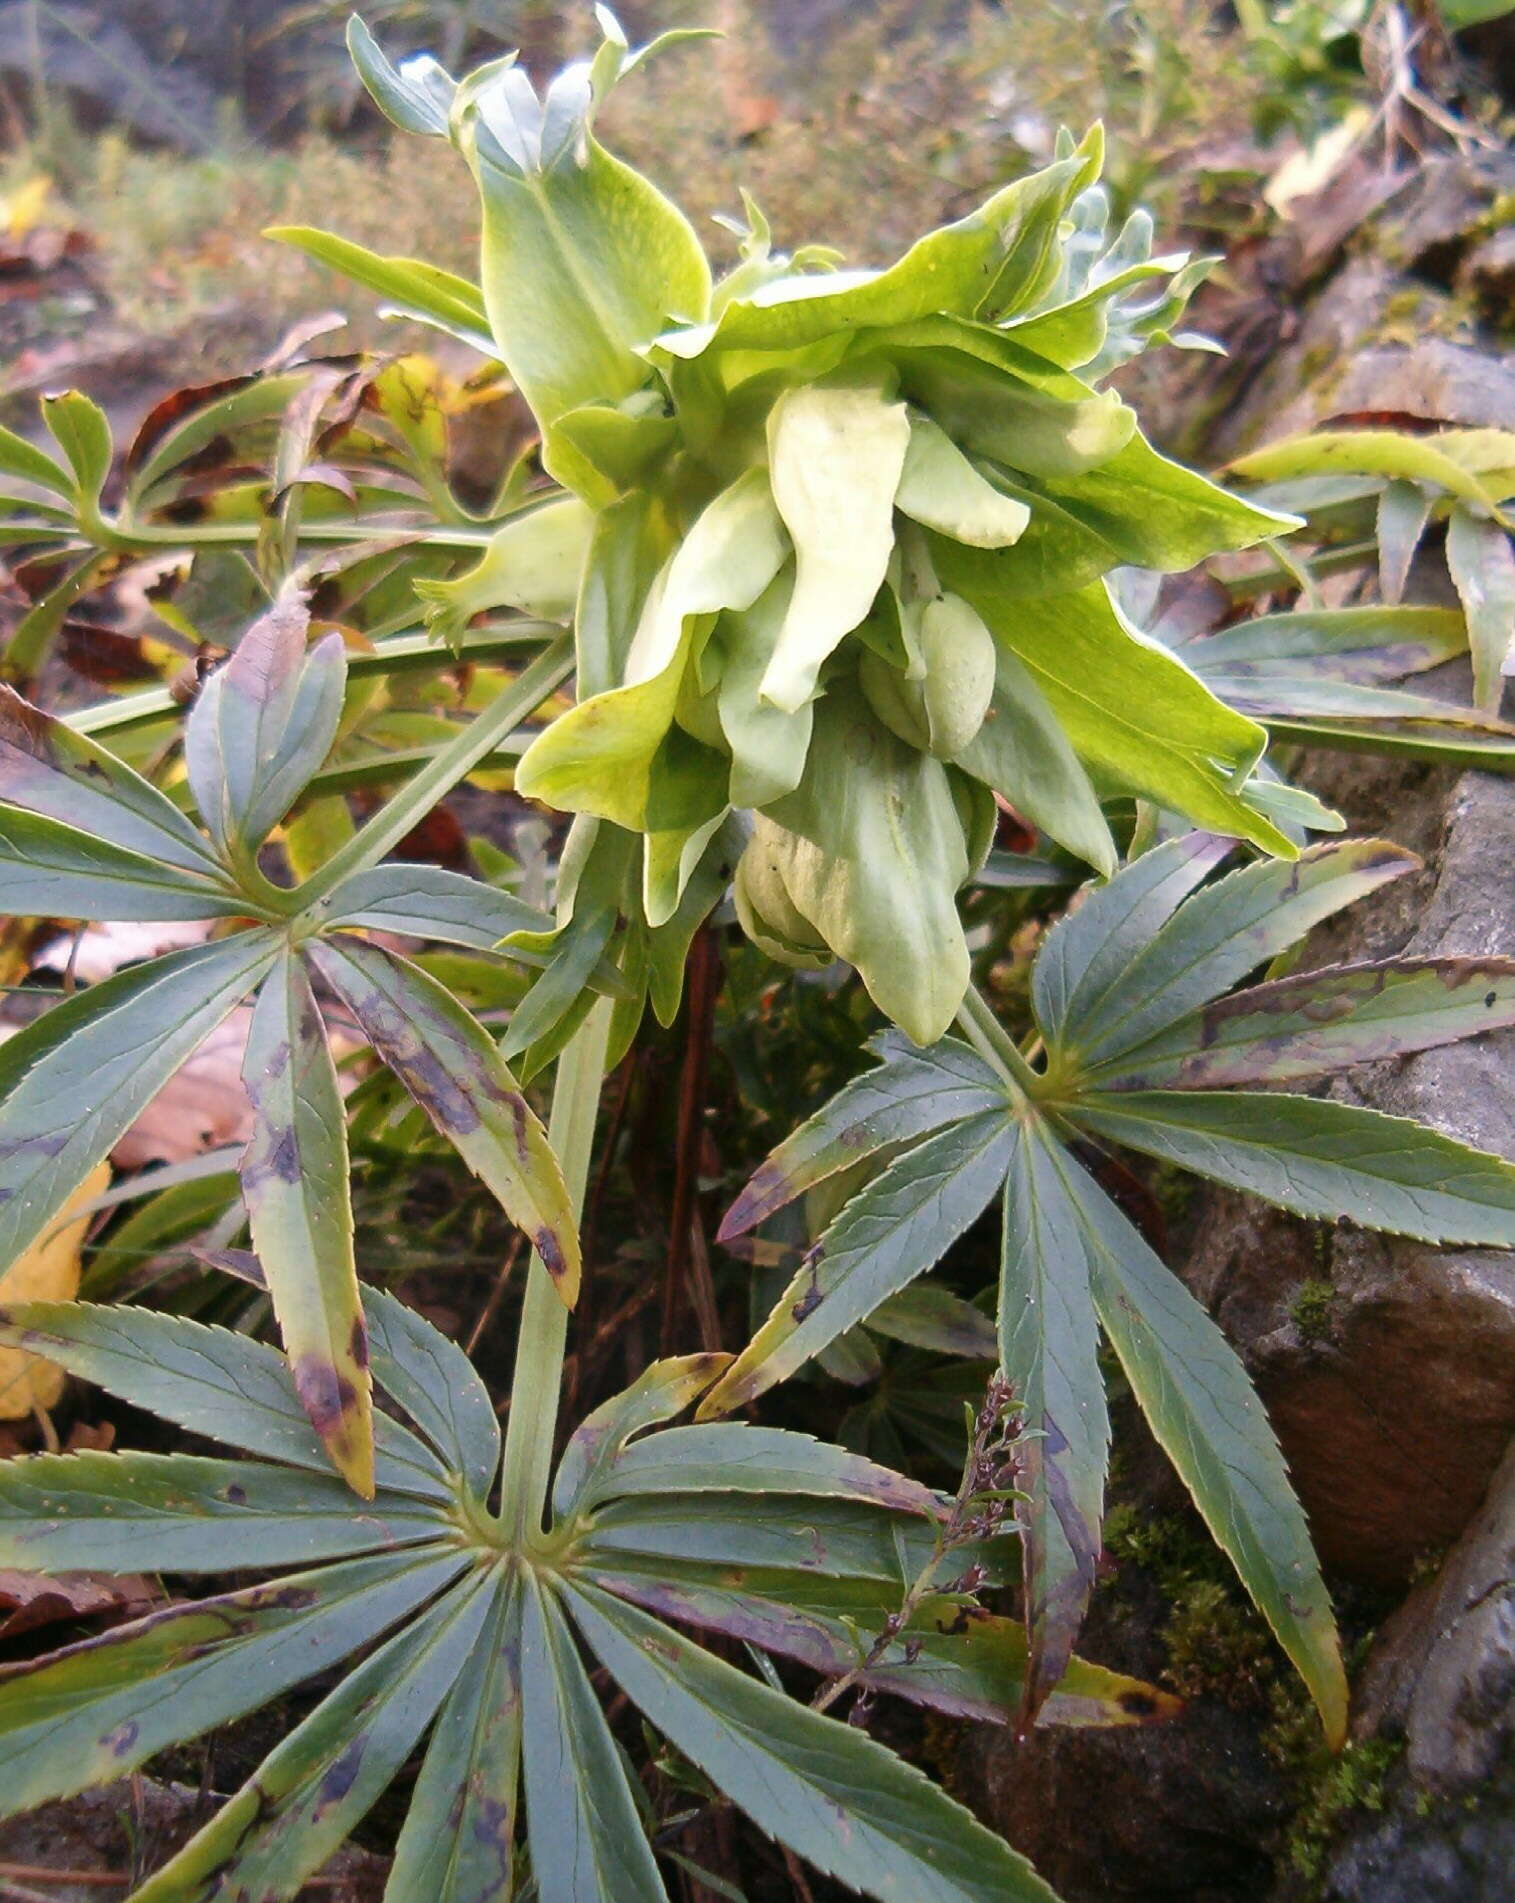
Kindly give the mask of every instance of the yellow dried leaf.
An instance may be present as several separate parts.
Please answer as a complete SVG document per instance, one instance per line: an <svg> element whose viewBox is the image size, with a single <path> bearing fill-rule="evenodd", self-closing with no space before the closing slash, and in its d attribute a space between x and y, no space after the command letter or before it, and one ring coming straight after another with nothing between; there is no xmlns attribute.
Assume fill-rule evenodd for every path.
<svg viewBox="0 0 1515 1903"><path fill-rule="evenodd" d="M99 1164L66 1205L58 1224L38 1243L29 1249L0 1278L0 1303L27 1300L71 1300L78 1292L81 1268L81 1250L88 1218L79 1212L108 1189L112 1177L108 1163ZM35 1409L49 1409L58 1402L65 1379L63 1371L48 1361L18 1349L0 1348L0 1420L27 1419Z"/></svg>

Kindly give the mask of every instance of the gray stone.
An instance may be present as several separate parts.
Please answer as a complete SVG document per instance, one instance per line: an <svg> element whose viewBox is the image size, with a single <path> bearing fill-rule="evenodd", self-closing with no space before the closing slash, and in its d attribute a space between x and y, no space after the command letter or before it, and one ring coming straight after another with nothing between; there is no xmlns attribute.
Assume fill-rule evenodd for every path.
<svg viewBox="0 0 1515 1903"><path fill-rule="evenodd" d="M1455 1539L1477 1506L1515 1428L1515 1264L1504 1252L1442 1249L1351 1229L1325 1230L1233 1196L1216 1196L1208 1205L1185 1276L1244 1355L1281 1438L1325 1564L1342 1576L1377 1586L1402 1585L1422 1559ZM1307 964L1396 955L1477 955L1515 948L1515 781L1472 773L1448 786L1446 775L1369 760L1323 764L1312 781L1363 832L1383 832L1427 855L1427 871L1389 886L1376 903L1354 909L1310 942ZM1397 1115L1415 1117L1476 1146L1515 1156L1515 1031L1426 1052L1399 1066L1379 1066L1335 1086L1334 1095ZM1296 1318L1302 1289L1330 1284L1327 1317Z"/></svg>
<svg viewBox="0 0 1515 1903"><path fill-rule="evenodd" d="M1357 1823L1330 1861L1326 1895L1347 1903L1507 1903L1515 1870L1515 1452L1513 1447L1497 1474L1483 1506L1435 1579L1416 1590L1382 1631L1363 1679L1359 1731L1401 1739L1406 1753L1380 1814Z"/></svg>

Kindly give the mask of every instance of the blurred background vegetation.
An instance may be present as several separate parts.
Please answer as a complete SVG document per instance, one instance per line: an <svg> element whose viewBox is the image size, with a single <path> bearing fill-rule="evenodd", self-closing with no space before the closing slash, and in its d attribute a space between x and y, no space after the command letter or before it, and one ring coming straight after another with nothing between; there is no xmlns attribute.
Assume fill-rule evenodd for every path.
<svg viewBox="0 0 1515 1903"><path fill-rule="evenodd" d="M1366 0L1200 6L1193 0L645 0L621 9L633 38L669 25L708 24L727 34L714 54L685 53L654 64L606 115L611 141L673 191L720 248L712 215L739 213L744 185L768 214L781 245L824 239L858 262L881 262L924 225L965 211L995 185L1048 156L1057 126L1106 123L1118 211L1149 201L1165 237L1223 250L1266 216L1262 184L1279 165L1337 127L1374 90L1373 10ZM349 0L0 0L0 227L14 255L0 265L0 371L11 387L30 387L37 352L110 323L139 338L182 337L184 361L159 364L165 374L240 366L248 340L331 303L337 291L316 266L258 236L269 223L320 223L367 244L468 270L475 244L474 199L445 148L392 140L361 104L341 40ZM370 0L366 16L393 51L429 49L454 66L519 45L531 68L547 71L591 32L590 9L535 0ZM377 344L383 327L354 305L352 342ZM1497 11L1488 0L1449 0L1469 13ZM39 253L50 266L43 284L27 283Z"/></svg>

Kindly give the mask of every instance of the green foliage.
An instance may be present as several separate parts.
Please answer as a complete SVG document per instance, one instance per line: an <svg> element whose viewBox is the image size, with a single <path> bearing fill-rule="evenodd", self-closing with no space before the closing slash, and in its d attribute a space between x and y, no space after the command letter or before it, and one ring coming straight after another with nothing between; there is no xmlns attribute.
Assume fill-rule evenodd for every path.
<svg viewBox="0 0 1515 1903"><path fill-rule="evenodd" d="M1515 1167L1411 1122L1283 1088L1515 1023L1515 963L1502 958L1402 960L1276 975L1308 929L1416 863L1386 841L1303 843L1341 822L1264 758L1270 735L1511 766L1497 699L1514 598L1504 511L1515 437L1358 431L1282 446L1238 465L1250 502L1155 452L1107 374L1175 329L1205 263L1154 254L1150 218L1112 224L1097 130L871 272L814 245L785 256L750 199L736 263L721 276L677 205L600 141L601 108L642 60L602 8L598 48L537 92L511 57L457 80L429 57L392 65L360 21L349 38L364 83L398 127L457 148L480 194L482 281L297 224L276 234L484 360L465 390L418 356L381 366L291 352L267 373L166 399L118 460L104 412L75 392L46 403L52 451L0 433L5 539L44 580L3 657L9 678L37 691L77 603L130 561L165 564L161 620L207 668L187 708L167 683L60 716L0 693L0 854L9 916L204 925L206 937L68 996L0 1048L0 1267L37 1239L181 1062L244 1004L253 1131L235 1172L254 1254L216 1259L266 1287L288 1354L141 1307L12 1308L0 1334L172 1423L251 1455L48 1455L0 1464L0 1558L35 1570L294 1571L5 1670L0 1729L17 1807L82 1787L363 1655L139 1899L292 1895L427 1741L389 1883L396 1899L508 1896L526 1871L546 1903L663 1896L661 1829L588 1674L601 1667L664 1741L674 1783L723 1793L815 1867L880 1898L1049 1896L1027 1865L828 1704L887 1690L959 1718L1114 1724L1167 1715L1174 1701L1072 1657L1104 1549L1110 1355L1340 1746L1347 1689L1328 1598L1280 1452L1238 1358L1136 1224L1128 1152L1282 1205L1436 1241L1515 1247ZM552 1458L601 1082L652 1016L674 1025L696 936L738 926L723 1044L744 1091L775 1124L851 1076L757 1171L721 1231L785 1286L746 1349L637 1367ZM350 1157L405 1158L428 1123L530 1241L507 1426L465 1355L408 1309L359 1285ZM393 857L419 821L470 777L563 816L533 857L480 848L490 881ZM1167 576L1266 542L1232 592L1279 610L1196 638L1145 626ZM810 1363L862 1389L834 1444L725 1418ZM458 481L450 426L510 379L541 435L472 486ZM209 1186L184 1175L107 1240L99 1280L119 1287L125 1250L184 1236L231 1192L226 1167ZM1207 1580L1175 1614L1174 1666L1196 1683L1202 1630L1256 1651L1260 1630ZM929 1274L995 1203L1001 1215L997 1314ZM700 1183L700 1050L715 983L706 969L691 998L678 1112L684 1189ZM1443 520L1461 615L1403 602L1414 549ZM1316 570L1364 563L1366 514L1384 603L1324 609ZM1399 684L1470 648L1478 707L1421 697ZM1020 1537L1026 1628L979 1605ZM899 1470L907 1444L965 1464L955 1500ZM373 1064L346 1101L325 1013L347 1021ZM970 944L1004 979L1020 1043L971 984ZM1261 37L1304 60L1319 10L1289 9ZM829 1681L812 1708L781 1691L772 1657ZM1025 926L1094 872L1031 957ZM783 1023L765 1015L779 967L799 972ZM524 1088L555 1065L546 1131ZM855 1072L870 1007L891 1021ZM389 788L359 829L345 796Z"/></svg>
<svg viewBox="0 0 1515 1903"><path fill-rule="evenodd" d="M0 1723L9 1812L130 1772L168 1744L243 1715L319 1673L338 1681L191 1841L133 1893L138 1900L207 1897L238 1887L270 1897L291 1896L371 1807L417 1745L430 1735L385 1894L397 1899L496 1898L511 1892L523 1773L527 1838L540 1895L574 1900L665 1896L638 1800L580 1659L575 1633L661 1733L779 1840L871 1897L1051 1898L1024 1862L885 1748L721 1660L663 1624L663 1614L951 1712L1003 1712L1018 1694L1026 1650L1016 1629L949 1591L927 1597L861 1662L855 1633L882 1628L936 1548L946 1504L917 1484L805 1436L742 1426L653 1429L682 1411L721 1368L718 1355L661 1363L580 1425L558 1465L552 1525L516 1543L492 1510L501 1442L491 1398L459 1349L396 1300L364 1291L376 1380L414 1424L378 1414L376 1493L363 1504L331 1476L284 1363L239 1335L133 1309L37 1304L4 1310L0 1333L168 1420L255 1456L39 1455L0 1465L0 1546L7 1563L38 1571L159 1569L186 1575L296 1568L264 1583L181 1604L65 1650L7 1668ZM1078 1663L1057 1692L1070 1722L1128 1723L1153 1706L1148 1687ZM809 1539L774 1538L769 1497L792 1494ZM975 1634L960 1670L948 1633L958 1623ZM984 1578L1001 1566L994 1542L978 1549Z"/></svg>
<svg viewBox="0 0 1515 1903"><path fill-rule="evenodd" d="M1474 673L1475 704L1486 715L1497 715L1503 689L1502 671L1515 635L1515 562L1504 505L1515 495L1515 433L1493 429L1447 429L1422 437L1380 430L1331 432L1292 439L1243 457L1232 466L1237 475L1266 486L1273 499L1288 498L1308 509L1377 502L1376 535L1384 601L1399 602L1419 543L1432 519L1446 523L1446 560L1465 613Z"/></svg>
<svg viewBox="0 0 1515 1903"><path fill-rule="evenodd" d="M1305 974L1230 992L1318 921L1415 864L1412 856L1378 842L1314 847L1293 865L1257 863L1204 886L1228 843L1197 834L1148 851L1054 929L1033 967L1032 1002L1047 1061L1035 1071L984 1011L964 1019L977 1049L951 1041L919 1055L885 1042L880 1067L851 1084L767 1162L729 1214L722 1234L738 1235L857 1156L882 1149L891 1159L825 1229L757 1336L704 1400L705 1414L750 1402L931 1267L1004 1186L1005 1226L999 1321L1001 1366L1025 1401L1031 1428L1024 1535L1027 1597L1035 1651L1029 1706L1061 1667L1094 1585L1109 1442L1097 1352L1100 1327L1208 1524L1314 1693L1330 1737L1344 1734L1345 1685L1328 1603L1280 1457L1239 1361L1098 1182L1105 1139L1290 1207L1435 1239L1515 1245L1515 1167L1422 1128L1366 1109L1272 1092L1222 1095L1216 1087L1301 1080L1465 1035L1465 1011L1488 1024L1515 1022L1515 966L1506 960L1412 961Z"/></svg>

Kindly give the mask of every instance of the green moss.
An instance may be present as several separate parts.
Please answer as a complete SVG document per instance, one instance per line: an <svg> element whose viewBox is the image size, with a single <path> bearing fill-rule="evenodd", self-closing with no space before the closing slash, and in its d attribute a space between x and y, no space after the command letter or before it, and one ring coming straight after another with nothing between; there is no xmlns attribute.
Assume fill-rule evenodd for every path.
<svg viewBox="0 0 1515 1903"><path fill-rule="evenodd" d="M1290 1305L1290 1316L1301 1338L1306 1341L1317 1341L1325 1338L1330 1332L1335 1289L1329 1280L1310 1278L1300 1285Z"/></svg>
<svg viewBox="0 0 1515 1903"><path fill-rule="evenodd" d="M1240 1710L1259 1704L1276 1673L1271 1636L1256 1612L1223 1585L1212 1581L1197 1581L1180 1594L1162 1634L1168 1653L1167 1679L1182 1697L1210 1696Z"/></svg>
<svg viewBox="0 0 1515 1903"><path fill-rule="evenodd" d="M1352 1813L1375 1813L1384 1809L1390 1775L1404 1754L1404 1743L1398 1739L1375 1738L1348 1744L1339 1756L1331 1759L1322 1752L1313 1774L1306 1782L1283 1848L1285 1862L1294 1875L1315 1894L1323 1873L1329 1848L1342 1822Z"/></svg>

